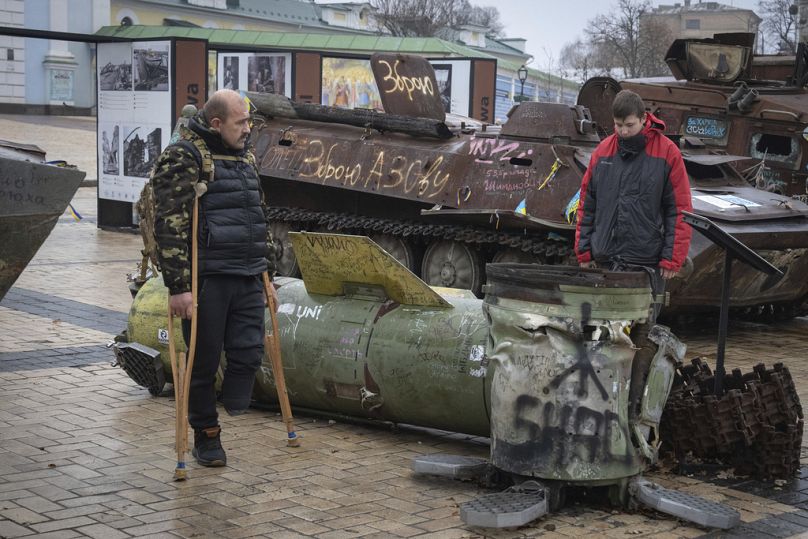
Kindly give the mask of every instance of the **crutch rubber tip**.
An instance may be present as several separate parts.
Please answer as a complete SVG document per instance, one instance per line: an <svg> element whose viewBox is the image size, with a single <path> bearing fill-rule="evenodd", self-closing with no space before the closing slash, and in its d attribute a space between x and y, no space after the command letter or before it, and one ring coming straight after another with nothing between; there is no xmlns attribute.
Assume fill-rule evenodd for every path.
<svg viewBox="0 0 808 539"><path fill-rule="evenodd" d="M183 481L187 479L187 470L185 467L184 463L178 463L177 467L174 473L174 481Z"/></svg>
<svg viewBox="0 0 808 539"><path fill-rule="evenodd" d="M295 432L290 432L292 433L288 433L287 446L290 447L300 447L300 439Z"/></svg>

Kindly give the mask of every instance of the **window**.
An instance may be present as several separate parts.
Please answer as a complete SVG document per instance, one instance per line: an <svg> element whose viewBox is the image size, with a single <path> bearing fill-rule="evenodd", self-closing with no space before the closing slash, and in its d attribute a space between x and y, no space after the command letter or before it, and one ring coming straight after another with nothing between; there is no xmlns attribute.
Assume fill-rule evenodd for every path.
<svg viewBox="0 0 808 539"><path fill-rule="evenodd" d="M798 140L794 137L787 136L768 133L756 133L752 135L750 142L750 154L753 158L771 160L784 163L797 170L800 159L800 150Z"/></svg>
<svg viewBox="0 0 808 539"><path fill-rule="evenodd" d="M133 22L131 18L127 16L126 16L121 19L120 24L122 26L132 26Z"/></svg>
<svg viewBox="0 0 808 539"><path fill-rule="evenodd" d="M9 61L13 61L15 58L14 53L14 49L10 48L8 49L7 50L7 60Z"/></svg>
<svg viewBox="0 0 808 539"><path fill-rule="evenodd" d="M338 23L345 23L347 22L347 18L345 14L343 13L334 13L334 21Z"/></svg>
<svg viewBox="0 0 808 539"><path fill-rule="evenodd" d="M685 24L685 28L688 30L700 30L700 19L686 19Z"/></svg>

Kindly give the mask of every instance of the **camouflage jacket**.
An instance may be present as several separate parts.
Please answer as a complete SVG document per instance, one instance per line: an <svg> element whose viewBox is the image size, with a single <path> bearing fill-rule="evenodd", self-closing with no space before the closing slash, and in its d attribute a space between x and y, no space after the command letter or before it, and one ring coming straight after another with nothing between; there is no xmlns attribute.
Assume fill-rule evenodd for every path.
<svg viewBox="0 0 808 539"><path fill-rule="evenodd" d="M157 256L164 281L172 295L191 291L191 221L195 193L194 186L199 181L209 181L209 173L210 162L205 163L197 153L189 149L187 144L170 144L158 158L150 179L154 200L154 236L157 246ZM208 130L207 123L202 113L198 113L191 121L190 128L180 127L179 138L198 146L203 139L194 130ZM269 275L273 276L275 272L274 244L269 226L267 226L267 254ZM255 162L251 151L247 151L245 155L255 167ZM262 207L266 216L266 203L262 199ZM206 146L202 141L202 148Z"/></svg>

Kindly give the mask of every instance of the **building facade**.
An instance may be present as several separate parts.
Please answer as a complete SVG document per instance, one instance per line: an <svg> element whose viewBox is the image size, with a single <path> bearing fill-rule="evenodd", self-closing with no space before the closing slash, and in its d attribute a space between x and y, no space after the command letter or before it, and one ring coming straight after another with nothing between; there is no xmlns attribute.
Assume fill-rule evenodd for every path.
<svg viewBox="0 0 808 539"><path fill-rule="evenodd" d="M716 2L707 2L684 0L684 3L677 3L670 5L661 4L645 17L664 24L670 29L671 35L674 39L687 38L710 38L717 33L742 32L758 34L759 25L763 21L754 11Z"/></svg>
<svg viewBox="0 0 808 539"><path fill-rule="evenodd" d="M94 46L90 44L46 39L0 36L0 111L41 113L46 112L91 113L95 105L95 81ZM92 34L109 22L109 0L6 0L0 6L0 25L55 32Z"/></svg>
<svg viewBox="0 0 808 539"><path fill-rule="evenodd" d="M25 103L25 39L20 37L0 36L0 102L15 105ZM23 0L8 0L0 5L0 25L11 27L24 27L24 4Z"/></svg>
<svg viewBox="0 0 808 539"><path fill-rule="evenodd" d="M307 0L6 0L0 3L0 26L13 26L28 29L93 35L103 26L194 27L223 30L263 31L284 35L318 34L377 37L388 34L376 14L376 9L368 2L339 2L317 3ZM0 36L0 111L93 114L96 106L96 61L94 45L75 42ZM460 45L458 52L447 55L497 59L495 118L504 122L509 109L521 99L573 103L578 88L570 82L528 67L525 83L519 80L519 68L532 62L532 57L525 53L525 40L521 38L497 38L487 35L487 28L471 24L447 30L441 37L447 44Z"/></svg>

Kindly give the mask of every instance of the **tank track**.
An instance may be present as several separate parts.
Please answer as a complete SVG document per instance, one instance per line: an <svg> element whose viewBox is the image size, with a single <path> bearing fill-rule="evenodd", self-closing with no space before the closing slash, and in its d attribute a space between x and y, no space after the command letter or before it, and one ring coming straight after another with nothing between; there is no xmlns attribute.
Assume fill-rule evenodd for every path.
<svg viewBox="0 0 808 539"><path fill-rule="evenodd" d="M335 213L283 207L272 207L267 210L270 221L285 222L297 228L323 228L337 232L381 233L406 238L437 239L457 241L471 244L511 248L539 257L545 264L561 263L574 254L571 239L552 232L530 235L511 232L492 231L465 225L456 225L434 224L364 216L342 213Z"/></svg>
<svg viewBox="0 0 808 539"><path fill-rule="evenodd" d="M799 470L803 425L803 412L793 379L788 369L779 362L770 370L762 364L756 365L750 373L744 374L737 368L724 378L726 393L720 398L713 394L714 376L709 366L699 358L695 358L690 365L680 367L662 417L661 430L663 442L671 445L679 459L690 456L700 459L714 459L727 466L733 466L738 475L750 475L757 478L790 478Z"/></svg>

